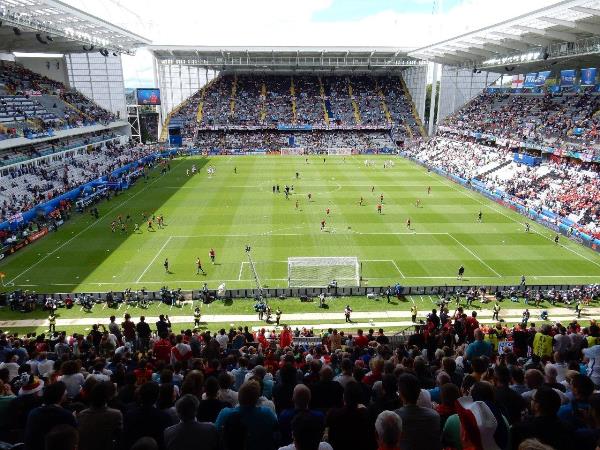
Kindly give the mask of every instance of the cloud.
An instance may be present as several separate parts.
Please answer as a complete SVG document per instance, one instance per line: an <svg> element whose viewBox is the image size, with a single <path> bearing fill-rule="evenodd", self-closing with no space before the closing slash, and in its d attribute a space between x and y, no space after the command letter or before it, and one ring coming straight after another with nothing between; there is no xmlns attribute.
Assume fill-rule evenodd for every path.
<svg viewBox="0 0 600 450"><path fill-rule="evenodd" d="M210 1L172 0L167 8L163 0L104 0L67 0L68 3L149 38L156 44L203 45L238 45L375 46L419 47L501 21L557 2L545 0L504 0L500 3L489 0L452 0L446 3L449 7L439 15L433 16L426 0L401 1L403 8L375 9L364 8L364 17L341 20L322 20L346 5L355 5L357 0L305 0L301 2L289 0L230 0ZM135 57L122 57L127 87L133 87L136 82L147 84L153 80L152 63L147 51L139 51ZM377 2L384 7L387 2Z"/></svg>

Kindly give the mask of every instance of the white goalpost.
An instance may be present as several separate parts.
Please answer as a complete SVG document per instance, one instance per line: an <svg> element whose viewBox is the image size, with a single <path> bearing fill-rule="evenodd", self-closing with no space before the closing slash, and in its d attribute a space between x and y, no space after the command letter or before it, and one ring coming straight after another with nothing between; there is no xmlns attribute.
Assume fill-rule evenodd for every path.
<svg viewBox="0 0 600 450"><path fill-rule="evenodd" d="M357 257L290 257L288 260L288 287L327 287L334 280L341 286L360 286L360 264Z"/></svg>

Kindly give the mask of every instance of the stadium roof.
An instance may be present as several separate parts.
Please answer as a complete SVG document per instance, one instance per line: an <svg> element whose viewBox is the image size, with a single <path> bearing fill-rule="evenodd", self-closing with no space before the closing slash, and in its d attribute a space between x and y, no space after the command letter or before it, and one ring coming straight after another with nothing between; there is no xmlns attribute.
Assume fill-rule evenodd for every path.
<svg viewBox="0 0 600 450"><path fill-rule="evenodd" d="M529 65L547 66L554 60L576 57L600 53L600 0L565 0L506 21L411 51L407 55L449 65L483 68Z"/></svg>
<svg viewBox="0 0 600 450"><path fill-rule="evenodd" d="M149 40L59 1L55 0L0 0L0 51L10 52L63 53L74 53L105 49L112 52L133 54L136 48L150 44Z"/></svg>
<svg viewBox="0 0 600 450"><path fill-rule="evenodd" d="M282 71L317 70L330 71L335 69L350 70L370 70L391 71L402 67L423 65L427 62L406 55L410 49L395 47L290 47L282 46L228 47L155 45L148 48L160 64L175 64L197 66L212 70L226 71L231 70L242 70L254 71L269 70Z"/></svg>

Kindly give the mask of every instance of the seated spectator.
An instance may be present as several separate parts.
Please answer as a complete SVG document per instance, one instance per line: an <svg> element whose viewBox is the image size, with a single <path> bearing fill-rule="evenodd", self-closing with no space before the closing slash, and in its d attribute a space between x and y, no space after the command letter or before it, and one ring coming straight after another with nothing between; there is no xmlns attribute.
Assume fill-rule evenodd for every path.
<svg viewBox="0 0 600 450"><path fill-rule="evenodd" d="M511 448L515 450L519 448L519 444L524 440L530 438L534 438L552 447L556 450L566 450L572 448L572 439L574 430L558 418L557 414L561 405L561 400L556 390L545 387L541 387L535 391L532 397L531 409L534 416L516 424L511 428Z"/></svg>
<svg viewBox="0 0 600 450"><path fill-rule="evenodd" d="M400 444L400 448L409 450L426 449L432 450L441 448L441 440L440 415L434 410L416 405L421 391L418 380L413 374L403 374L399 376L398 386L401 400L404 406L394 411L399 415L402 420L404 430Z"/></svg>
<svg viewBox="0 0 600 450"><path fill-rule="evenodd" d="M378 450L400 450L400 444L403 426L401 418L395 413L391 411L382 411L377 417L375 424L376 433L378 446Z"/></svg>
<svg viewBox="0 0 600 450"><path fill-rule="evenodd" d="M301 412L294 417L291 424L292 428L293 442L286 446L280 447L279 450L333 450L331 445L322 441L324 428L323 421L311 414L306 412Z"/></svg>
<svg viewBox="0 0 600 450"><path fill-rule="evenodd" d="M31 410L28 416L25 431L25 447L32 450L43 448L45 435L51 431L55 426L62 425L69 425L73 427L77 426L74 416L71 412L62 407L62 403L66 400L66 387L61 381L44 386L43 397L43 405Z"/></svg>
<svg viewBox="0 0 600 450"><path fill-rule="evenodd" d="M271 450L275 448L275 436L277 425L277 419L274 413L268 408L257 406L261 388L257 381L248 381L242 385L239 391L239 406L234 408L223 408L217 418L215 424L224 442L225 450L236 450L242 448L249 450Z"/></svg>
<svg viewBox="0 0 600 450"><path fill-rule="evenodd" d="M215 377L210 377L206 380L205 391L199 404L198 411L198 420L201 422L215 422L219 414L224 408L233 406L231 404L218 399L219 387L219 383Z"/></svg>
<svg viewBox="0 0 600 450"><path fill-rule="evenodd" d="M39 448L46 450L78 450L79 433L75 426L64 424L62 425L58 425L52 428L44 437L44 446Z"/></svg>
<svg viewBox="0 0 600 450"><path fill-rule="evenodd" d="M306 386L302 384L297 384L293 391L293 408L283 410L279 416L279 424L281 436L281 442L284 444L289 444L292 440L292 428L291 424L296 416L304 413L309 414L320 420L324 426L325 418L324 414L320 411L309 408L311 397L311 390Z"/></svg>
<svg viewBox="0 0 600 450"><path fill-rule="evenodd" d="M344 390L344 407L331 409L326 416L326 425L328 429L328 441L335 450L339 450L351 448L358 448L367 450L376 448L374 425L369 418L367 409L363 407L359 407L362 400L362 393L359 385L356 381L347 384Z"/></svg>
<svg viewBox="0 0 600 450"><path fill-rule="evenodd" d="M343 402L343 396L344 390L339 383L333 380L333 372L330 366L323 366L320 371L320 380L311 386L311 408L315 409L326 410L335 407L341 407Z"/></svg>
<svg viewBox="0 0 600 450"><path fill-rule="evenodd" d="M165 450L186 450L192 448L200 450L218 450L220 447L219 435L215 427L212 423L198 422L196 418L199 403L196 397L190 394L186 394L179 399L175 406L180 422L177 424L165 429L164 434Z"/></svg>
<svg viewBox="0 0 600 450"><path fill-rule="evenodd" d="M80 434L79 450L102 450L116 447L123 430L123 417L121 411L107 407L108 402L114 397L115 391L114 384L109 382L99 382L93 387L90 397L90 407L80 412L77 416L78 429Z"/></svg>
<svg viewBox="0 0 600 450"><path fill-rule="evenodd" d="M158 444L159 448L164 448L163 441L163 433L166 428L171 425L171 419L169 415L155 406L159 396L159 386L153 382L147 382L140 387L138 393L139 398L138 405L125 414L124 419L123 446L132 447L136 441L143 437L149 437L154 439Z"/></svg>

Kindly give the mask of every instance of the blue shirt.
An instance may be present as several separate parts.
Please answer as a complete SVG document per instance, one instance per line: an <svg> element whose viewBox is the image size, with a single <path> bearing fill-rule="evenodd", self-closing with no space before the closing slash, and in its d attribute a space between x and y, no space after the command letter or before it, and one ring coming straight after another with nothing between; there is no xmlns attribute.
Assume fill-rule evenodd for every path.
<svg viewBox="0 0 600 450"><path fill-rule="evenodd" d="M470 344L467 348L465 356L466 356L467 360L471 360L476 357L486 356L491 357L492 351L492 346L489 342L483 341L478 341L476 340Z"/></svg>
<svg viewBox="0 0 600 450"><path fill-rule="evenodd" d="M218 431L222 433L227 423L234 415L239 414L242 425L246 431L244 450L273 450L276 448L275 439L275 433L278 424L277 418L271 409L264 407L257 407L239 406L235 408L225 408L221 410L216 420L215 425Z"/></svg>

